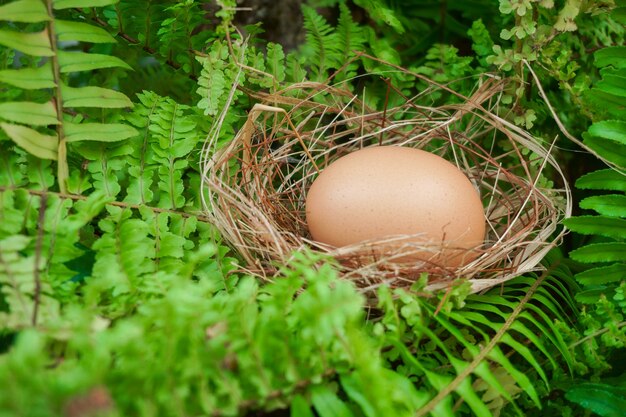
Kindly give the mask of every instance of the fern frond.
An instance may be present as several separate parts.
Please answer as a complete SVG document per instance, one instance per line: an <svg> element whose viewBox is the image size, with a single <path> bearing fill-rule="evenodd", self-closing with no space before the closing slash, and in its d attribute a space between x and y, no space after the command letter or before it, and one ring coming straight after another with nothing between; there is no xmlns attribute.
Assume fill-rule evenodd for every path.
<svg viewBox="0 0 626 417"><path fill-rule="evenodd" d="M539 396L548 389L550 371L558 373L564 363L571 369L577 364L554 319L558 319L562 326L575 326L575 320L570 321L573 312L577 311L571 294L572 275L567 268L555 264L550 270L552 275L545 274L540 277L521 277L511 281L511 285L487 294L467 296L463 309L446 308L441 310L432 304L399 290L394 291L395 301L388 290L382 289L379 295L385 315L381 322L385 337L384 345L394 349L389 353L389 360L395 363L401 359L403 373L419 380L420 392L428 394L428 401L418 410L418 415L435 414L445 416L456 415L459 402L465 403L474 415L495 416L506 406L519 413L514 397L524 392L536 406L541 406ZM537 385L537 376L542 383Z"/></svg>
<svg viewBox="0 0 626 417"><path fill-rule="evenodd" d="M339 50L344 52L340 62L346 64L355 58L355 52L363 52L367 38L365 29L353 21L351 11L346 4L342 2L339 6L340 12L337 27L337 41L339 44ZM358 60L349 64L341 73L341 79L348 79L354 76L359 66Z"/></svg>
<svg viewBox="0 0 626 417"><path fill-rule="evenodd" d="M166 0L148 0L140 2L123 1L105 8L98 12L105 18L110 26L118 32L126 34L140 42L141 46L147 49L155 49L155 45L158 41L157 33L162 23L166 17L164 10L171 4Z"/></svg>
<svg viewBox="0 0 626 417"><path fill-rule="evenodd" d="M59 189L65 194L69 177L67 157L67 143L87 140L106 141L123 140L134 133L134 128L109 125L84 123L79 126L66 121L63 116L64 109L85 107L108 108L133 106L125 95L113 90L96 87L83 86L76 88L69 86L64 74L75 72L119 66L130 68L127 64L116 58L105 55L61 51L61 42L71 41L93 43L110 43L116 40L106 31L83 22L60 20L56 15L60 10L73 7L78 4L69 0L45 1L17 0L2 7L5 11L0 18L20 22L33 22L45 24L45 31L25 33L10 30L0 30L0 43L29 55L50 57L49 64L40 68L31 68L3 70L0 79L13 85L29 89L53 87L53 94L47 98L54 100L48 103L22 102L4 103L13 109L1 118L9 121L29 125L55 125L55 136L25 126L2 123L2 129L11 139L28 152L38 157L57 161L57 176ZM112 3L88 0L79 4L85 7L95 7Z"/></svg>
<svg viewBox="0 0 626 417"><path fill-rule="evenodd" d="M186 157L200 142L201 137L196 129L197 125L193 118L189 116L189 107L176 103L169 99L160 101L158 111L152 114L149 128L153 135L155 140L152 144L156 162L160 164L158 169L159 179L158 185L161 192L158 206L175 209L185 206L185 199L183 195L184 187L182 179L188 164Z"/></svg>
<svg viewBox="0 0 626 417"><path fill-rule="evenodd" d="M163 20L157 33L159 45L159 53L169 61L175 62L178 65L186 72L195 75L197 62L194 56L194 49L203 49L206 42L213 34L210 30L197 30L204 23L203 14L199 3L193 0L187 0L166 8L163 10L167 17Z"/></svg>
<svg viewBox="0 0 626 417"><path fill-rule="evenodd" d="M312 71L318 80L322 80L326 78L326 71L339 68L343 63L340 59L345 55L345 50L341 49L339 36L329 23L311 7L303 5L302 10L304 18L304 27L306 30L306 43L302 46L303 54L308 58ZM349 27L345 29L349 30Z"/></svg>
<svg viewBox="0 0 626 417"><path fill-rule="evenodd" d="M576 344L583 344L584 351L596 350L600 344L610 348L623 345L626 338L626 327L615 325L621 321L626 310L623 300L626 283L626 212L625 208L626 196L616 193L589 197L580 202L580 208L593 210L599 214L575 217L567 220L566 226L576 233L597 236L601 239L570 251L570 257L578 262L589 264L590 268L577 274L576 278L584 287L576 298L590 307L582 316L589 330L596 330L599 342L589 335ZM594 64L600 68L601 79L585 95L587 102L600 116L611 118L593 123L583 135L584 143L612 164L616 168L596 171L579 178L576 183L577 188L626 192L626 178L621 170L626 169L626 110L626 90L623 85L626 78L626 46L600 48L594 55Z"/></svg>

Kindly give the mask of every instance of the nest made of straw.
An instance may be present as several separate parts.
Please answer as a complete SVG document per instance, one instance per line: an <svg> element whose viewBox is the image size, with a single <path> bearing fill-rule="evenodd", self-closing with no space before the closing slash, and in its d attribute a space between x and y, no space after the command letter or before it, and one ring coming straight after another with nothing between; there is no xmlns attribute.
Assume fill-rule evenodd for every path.
<svg viewBox="0 0 626 417"><path fill-rule="evenodd" d="M470 280L474 292L486 289L526 272L540 269L539 262L549 249L557 243L563 233L558 224L571 212L571 197L564 175L549 150L527 132L499 117L496 112L504 83L492 77L483 77L471 97L463 97L447 87L428 81L428 88L410 99L391 87L399 104L376 110L369 107L359 94L352 93L344 84L327 85L323 83L307 82L295 84L273 94L257 95L260 102L252 108L244 125L230 142L218 148L216 129L205 147L203 171L207 210L225 239L245 260L249 272L268 279L277 274L279 266L288 262L293 253L306 247L329 255L339 260L344 278L353 280L365 293L384 283L397 287L409 287L422 273L428 273L429 287L435 289L447 286L451 281L461 277ZM446 268L427 261L399 265L393 260L409 251L437 250L430 247L398 245L398 253L374 257L371 247L382 243L373 241L333 249L312 240L305 221L305 199L308 188L321 170L336 159L357 149L381 144L420 148L439 155L452 162L468 176L480 193L484 206L488 232L478 258L460 268ZM457 96L458 104L433 106L431 96L438 91ZM560 184L558 189L551 186L541 174L547 167Z"/></svg>

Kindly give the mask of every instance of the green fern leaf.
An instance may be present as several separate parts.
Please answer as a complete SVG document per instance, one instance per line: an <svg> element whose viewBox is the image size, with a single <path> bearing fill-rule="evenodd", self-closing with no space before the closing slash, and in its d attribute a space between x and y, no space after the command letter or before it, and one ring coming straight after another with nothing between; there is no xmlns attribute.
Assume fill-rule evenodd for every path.
<svg viewBox="0 0 626 417"><path fill-rule="evenodd" d="M620 46L615 46L613 47L606 47L599 50L594 53L594 64L598 67L614 66L616 68L626 68L626 47Z"/></svg>
<svg viewBox="0 0 626 417"><path fill-rule="evenodd" d="M221 42L215 42L212 46L210 52L207 57L198 57L197 59L202 65L202 69L201 74L198 80L198 89L195 91L202 97L196 106L203 110L205 115L216 115L218 111L226 101L226 86L236 81L227 75L227 69L229 53L227 45Z"/></svg>
<svg viewBox="0 0 626 417"><path fill-rule="evenodd" d="M7 102L3 103L0 103L0 118L13 122L29 124L39 126L54 125L59 124L54 106L51 102L44 103L24 102Z"/></svg>
<svg viewBox="0 0 626 417"><path fill-rule="evenodd" d="M320 417L353 417L354 415L350 410L350 409L344 402L339 399L339 397L326 386L321 385L314 387L311 391L311 400L316 410Z"/></svg>
<svg viewBox="0 0 626 417"><path fill-rule="evenodd" d="M126 118L129 122L139 130L140 134L134 138L130 139L131 145L136 151L128 156L134 160L129 169L129 173L131 177L126 193L125 201L135 204L148 204L153 201L154 195L152 188L155 172L158 168L158 165L154 158L154 152L151 145L153 138L149 126L156 119L152 117L159 109L158 105L162 98L155 93L145 91L137 96L140 102Z"/></svg>
<svg viewBox="0 0 626 417"><path fill-rule="evenodd" d="M623 416L626 409L626 388L622 386L611 385L600 383L582 382L568 389L565 394L567 399L578 404L602 417L618 417Z"/></svg>
<svg viewBox="0 0 626 417"><path fill-rule="evenodd" d="M13 188L22 186L24 182L25 176L21 168L25 162L23 157L17 153L13 151L12 146L9 145L9 142L0 142L0 185L7 186ZM2 219L2 215L5 205L2 203L0 210L0 220ZM0 224L3 224L1 220Z"/></svg>
<svg viewBox="0 0 626 417"><path fill-rule="evenodd" d="M619 76L606 74L602 78L602 79L594 85L594 89L614 96L621 97L626 97L626 88L623 86L626 81L626 77Z"/></svg>
<svg viewBox="0 0 626 417"><path fill-rule="evenodd" d="M85 158L90 161L87 165L87 169L93 180L94 187L98 190L102 190L107 196L115 196L119 194L121 190L120 180L118 174L123 173L128 163L126 157L134 150L125 142L109 144L103 143L79 142L74 145L76 150Z"/></svg>
<svg viewBox="0 0 626 417"><path fill-rule="evenodd" d="M290 417L315 417L308 403L304 398L304 397L300 395L296 395L293 399L290 406Z"/></svg>
<svg viewBox="0 0 626 417"><path fill-rule="evenodd" d="M392 9L386 7L384 2L371 0L355 0L355 4L366 10L371 17L376 20L393 28L397 33L401 34L405 32L405 29L400 20Z"/></svg>
<svg viewBox="0 0 626 417"><path fill-rule="evenodd" d="M593 136L609 139L626 145L626 121L612 120L606 120L604 121L597 122L589 126L588 133Z"/></svg>
<svg viewBox="0 0 626 417"><path fill-rule="evenodd" d="M35 56L46 57L53 56L54 52L52 51L48 37L45 31L34 33L24 33L11 31L0 29L0 44L19 51L29 55Z"/></svg>
<svg viewBox="0 0 626 417"><path fill-rule="evenodd" d="M626 264L617 263L612 265L590 269L580 273L575 276L577 281L584 285L601 285L615 282L619 282L626 279Z"/></svg>
<svg viewBox="0 0 626 417"><path fill-rule="evenodd" d="M141 2L125 1L116 4L115 8L111 7L104 9L104 17L113 28L118 31L122 30L131 37L137 39L145 49L157 49L158 39L157 34L162 22L164 21L167 15L164 11L172 3L166 0L146 0Z"/></svg>
<svg viewBox="0 0 626 417"><path fill-rule="evenodd" d="M613 243L598 243L592 244L576 249L569 254L571 258L579 262L587 263L606 262L626 262L626 243L618 242Z"/></svg>
<svg viewBox="0 0 626 417"><path fill-rule="evenodd" d="M175 274L184 267L185 250L191 250L193 247L192 242L188 240L185 236L174 232L170 227L170 213L157 213L147 208L140 209L143 219L149 226L149 233L155 242L155 261L158 271L164 271Z"/></svg>
<svg viewBox="0 0 626 417"><path fill-rule="evenodd" d="M27 175L29 186L34 189L38 189L47 190L54 186L55 182L55 176L52 167L51 159L42 159L29 153L25 155L28 167Z"/></svg>
<svg viewBox="0 0 626 417"><path fill-rule="evenodd" d="M573 218L565 219L564 222L565 226L571 230L578 233L588 235L596 234L597 235L610 237L618 239L626 239L626 220L608 217L598 216L579 216Z"/></svg>
<svg viewBox="0 0 626 417"><path fill-rule="evenodd" d="M201 139L196 129L197 124L189 115L190 108L179 104L170 99L166 99L159 102L157 111L150 115L151 123L149 129L155 140L151 145L155 155L154 160L159 164L158 171L159 180L158 185L161 192L157 206L175 209L184 206L186 200L183 195L184 185L182 180L185 170L188 166L188 162L185 158Z"/></svg>
<svg viewBox="0 0 626 417"><path fill-rule="evenodd" d="M626 119L626 109L623 103L623 98L597 89L591 89L586 91L584 95L585 99L590 105L592 107L598 109L599 113L607 115L611 118Z"/></svg>
<svg viewBox="0 0 626 417"><path fill-rule="evenodd" d="M133 128L127 125L118 123L110 123L106 124L100 123L86 123L78 124L67 122L64 125L67 142L93 141L104 142L114 142L123 140L135 136L138 132Z"/></svg>
<svg viewBox="0 0 626 417"><path fill-rule="evenodd" d="M60 41L75 41L95 43L115 43L116 41L114 37L110 35L107 31L101 28L90 25L86 23L55 19L54 23L57 36Z"/></svg>
<svg viewBox="0 0 626 417"><path fill-rule="evenodd" d="M43 3L38 0L17 0L4 5L0 6L0 16L2 20L17 22L38 23L36 22L48 21L51 19Z"/></svg>
<svg viewBox="0 0 626 417"><path fill-rule="evenodd" d="M0 191L0 239L2 239L14 236L19 235L22 230L23 226L24 212L21 207L16 207L15 199L23 197L23 191L6 190L8 191Z"/></svg>
<svg viewBox="0 0 626 417"><path fill-rule="evenodd" d="M267 69L269 73L273 75L276 81L280 82L284 81L285 77L285 57L282 46L280 44L272 43L268 43L267 50Z"/></svg>
<svg viewBox="0 0 626 417"><path fill-rule="evenodd" d="M53 160L57 160L58 155L57 150L58 143L56 137L42 134L33 129L23 126L4 123L0 123L0 126L13 141L25 150L34 155L40 158Z"/></svg>
<svg viewBox="0 0 626 417"><path fill-rule="evenodd" d="M600 155L612 162L621 167L626 167L626 144L622 144L611 140L607 140L590 136L583 132L584 143Z"/></svg>
<svg viewBox="0 0 626 417"><path fill-rule="evenodd" d="M605 195L588 197L582 200L579 204L581 208L593 210L602 215L613 217L626 217L626 195L612 194L610 195Z"/></svg>
<svg viewBox="0 0 626 417"><path fill-rule="evenodd" d="M341 58L345 52L340 48L337 34L324 18L317 13L313 8L303 5L302 10L304 18L304 26L306 30L306 43L304 47L305 55L311 58L311 66L318 80L324 79L327 70L339 68L342 65Z"/></svg>
<svg viewBox="0 0 626 417"><path fill-rule="evenodd" d="M65 107L86 107L109 108L117 108L132 107L133 104L128 97L124 94L114 90L97 87L86 87L74 88L66 85L62 85L62 94Z"/></svg>
<svg viewBox="0 0 626 417"><path fill-rule="evenodd" d="M100 291L111 291L112 296L118 296L135 292L140 284L139 279L142 275L153 271L154 246L152 241L148 236L149 228L146 223L138 219L131 219L131 210L118 208L107 207L112 216L99 222L100 227L104 233L92 246L96 253L96 259L93 269L92 283Z"/></svg>
<svg viewBox="0 0 626 417"><path fill-rule="evenodd" d="M350 10L345 3L340 3L340 13L337 26L337 40L339 44L339 50L344 52L341 61L344 64L355 57L355 51L360 52L364 50L364 46L367 39L365 30L353 21ZM360 64L356 61L347 66L341 73L342 79L348 79L354 76Z"/></svg>
<svg viewBox="0 0 626 417"><path fill-rule="evenodd" d="M626 177L620 173L610 169L604 169L587 174L579 178L576 182L576 187L582 189L593 189L602 190L621 191L626 192Z"/></svg>
<svg viewBox="0 0 626 417"><path fill-rule="evenodd" d="M78 52L74 52L58 51L58 58L61 72L64 73L95 70L93 69L113 68L117 67L131 70L132 69L127 63L116 57L112 56L99 54Z"/></svg>
<svg viewBox="0 0 626 417"><path fill-rule="evenodd" d="M19 88L28 89L54 88L56 86L52 74L52 69L50 63L45 64L36 68L9 69L0 71L0 81Z"/></svg>
<svg viewBox="0 0 626 417"><path fill-rule="evenodd" d="M118 0L53 0L53 8L58 10L63 9L73 8L88 7L101 7L117 3L120 1Z"/></svg>
<svg viewBox="0 0 626 417"><path fill-rule="evenodd" d="M205 24L203 17L203 12L199 3L191 0L186 0L168 7L164 11L164 16L169 16L164 18L157 33L158 37L159 47L160 54L165 57L181 66L184 71L195 74L197 63L192 51L196 49L203 49L207 41L213 34L210 30L205 29L197 32L197 28Z"/></svg>

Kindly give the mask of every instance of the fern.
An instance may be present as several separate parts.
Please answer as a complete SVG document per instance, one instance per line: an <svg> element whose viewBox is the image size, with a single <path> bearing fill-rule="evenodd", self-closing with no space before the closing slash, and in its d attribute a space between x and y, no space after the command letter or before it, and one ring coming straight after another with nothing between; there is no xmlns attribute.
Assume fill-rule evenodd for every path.
<svg viewBox="0 0 626 417"><path fill-rule="evenodd" d="M303 53L305 57L316 57L312 60L311 71L318 80L323 80L327 70L339 68L342 64L341 57L345 50L340 49L340 45L338 39L338 35L323 17L316 13L315 10L307 6L302 6L302 10L304 18L304 26L306 30L306 43L303 47ZM348 25L345 29L349 30Z"/></svg>
<svg viewBox="0 0 626 417"><path fill-rule="evenodd" d="M45 30L26 34L14 31L4 30L0 32L0 44L33 56L50 57L50 64L41 69L6 69L0 75L0 81L20 88L37 89L44 87L54 87L53 103L19 102L3 103L13 111L3 112L2 118L9 122L0 124L5 133L21 147L39 158L57 161L57 180L60 191L66 193L69 174L67 162L68 143L86 141L116 141L126 139L134 134L134 129L121 124L85 123L79 124L66 120L63 115L64 108L98 107L117 108L131 106L130 100L122 93L98 87L71 88L63 74L80 71L120 66L128 67L123 61L109 56L59 50L57 42L71 40L94 43L106 43L115 41L106 31L82 22L65 21L56 18L53 12L74 6L72 2L62 0L42 2L30 0L18 0L3 6L2 18L16 22L45 22ZM25 123L31 126L56 125L56 132L52 135L15 123ZM85 6L99 5L86 2ZM29 84L24 83L24 79L30 79Z"/></svg>
<svg viewBox="0 0 626 417"><path fill-rule="evenodd" d="M202 98L198 103L198 107L204 110L205 115L216 115L220 106L224 104L226 100L226 92L227 85L231 85L228 81L235 82L234 78L227 80L227 73L225 61L229 53L227 45L222 42L215 42L212 47L210 52L205 58L197 58L202 65L203 69L198 82L199 87L196 91ZM230 75L235 69L230 68Z"/></svg>
<svg viewBox="0 0 626 417"><path fill-rule="evenodd" d="M157 34L160 45L159 52L161 56L167 57L168 61L177 63L186 72L194 76L197 71L197 63L194 55L194 51L203 49L206 42L213 34L210 30L197 30L203 23L203 15L201 9L200 4L192 0L188 0L166 8L164 11L172 15L163 20Z"/></svg>
<svg viewBox="0 0 626 417"><path fill-rule="evenodd" d="M626 65L626 48L620 46L601 49L594 54L595 65L600 68L601 78L587 94L586 99L599 116L611 119L595 121L583 135L584 143L591 149L614 165L614 169L604 169L587 174L577 180L576 185L579 189L604 190L603 194L587 197L580 202L580 207L594 213L566 220L566 226L576 233L592 236L589 243L570 252L570 258L589 266L577 275L576 279L583 285L583 290L576 297L586 308L581 318L585 325L585 337L573 345L581 347L599 373L605 369L603 357L616 348L623 348L626 344L626 304L624 300L626 284L626 213L624 209L626 182L623 171L626 167L624 134L626 135L626 114L623 109L626 102L624 98L624 69ZM622 410L621 393L612 386L601 383L584 382L575 386L567 387L567 399L603 416L618 415Z"/></svg>
<svg viewBox="0 0 626 417"><path fill-rule="evenodd" d="M340 51L343 51L343 57L341 57L339 62L347 65L340 74L342 78L348 79L354 76L359 67L359 62L355 59L355 52L364 51L367 38L365 28L355 23L348 7L344 2L339 5L340 12L336 32Z"/></svg>
<svg viewBox="0 0 626 417"><path fill-rule="evenodd" d="M496 416L530 414L542 407L541 415L577 414L576 403L603 414L615 409L621 391L606 377L596 384L575 379L593 372L598 376L613 363L610 355L626 343L623 232L626 183L621 172L605 169L579 179L578 186L605 191L581 201L581 207L596 213L570 220L570 227L593 238L591 244L571 252L571 257L592 262L587 270L575 263L577 285L566 262L554 251L545 262L547 273L520 277L484 294L471 296L463 283L437 295L424 292L425 277L408 290L380 288L376 309L348 281L340 279L333 263L305 252L296 253L274 282L261 283L246 275L215 229L201 213L199 159L203 141L220 114L219 145L233 139L256 97L308 79L346 81L346 88L367 91L367 104L379 109L400 97L385 98L389 83L408 96L422 90L413 78L389 72L378 78L381 66L355 50L428 75L445 84L464 77L452 87L464 95L474 88L473 77L486 69L495 33L504 27L493 2L359 1L364 11L346 1L316 2L336 7L337 23L304 6L305 45L292 52L256 38L260 31L233 27L238 12L235 0L220 0L214 17L207 2L150 0L15 0L0 2L0 96L0 315L0 408L6 416L39 415L252 415L281 409L297 416ZM624 128L621 48L596 52L602 78L586 96L588 103L605 103L587 114L602 118L590 127L584 141L605 157L621 165ZM603 17L594 35L594 25L560 7L559 25L577 24L586 41L570 33L558 36L561 47L543 51L547 72L559 68L554 80L571 95L562 98L563 112L580 113L568 100L580 97L590 81L575 78L586 68L585 42L596 47L621 39L614 25ZM470 23L481 17L486 24L474 23L471 34L477 62L451 45L462 45ZM548 134L552 126L537 113L535 133ZM503 66L515 64L513 55L496 57ZM539 27L534 41L541 42L549 27ZM454 104L452 97L432 95L431 99ZM377 74L357 81L350 79L363 73ZM53 28L56 36L42 36Z"/></svg>
<svg viewBox="0 0 626 417"><path fill-rule="evenodd" d="M520 413L513 396L524 392L537 407L541 406L539 396L549 388L549 377L545 362L549 362L552 372L559 374L562 363L574 370L576 360L553 320L557 319L566 326L573 326L569 318L576 308L570 296L571 274L566 268L554 265L550 270L552 275L531 278L522 277L512 281L500 295L498 290L479 296L466 297L462 309L454 308L454 303L442 301L438 307L400 290L393 292L383 289L379 294L385 315L381 322L376 324L375 332L384 335L384 346L391 350L385 355L389 361L402 363L401 372L416 381L427 398L418 411L417 415L429 415L456 416L470 412L474 415L498 415L507 409ZM532 377L533 373L539 377L540 384ZM556 361L554 357L562 357L564 362ZM460 287L458 296L464 293ZM459 409L461 403L467 404Z"/></svg>
<svg viewBox="0 0 626 417"><path fill-rule="evenodd" d="M167 208L176 209L185 206L185 199L183 195L183 177L189 162L184 158L196 148L202 137L197 132L197 125L192 117L188 117L189 107L177 104L171 100L167 99L160 102L156 111L150 115L150 130L153 135L152 149L154 153L154 163L158 164L159 188L162 192L157 206Z"/></svg>

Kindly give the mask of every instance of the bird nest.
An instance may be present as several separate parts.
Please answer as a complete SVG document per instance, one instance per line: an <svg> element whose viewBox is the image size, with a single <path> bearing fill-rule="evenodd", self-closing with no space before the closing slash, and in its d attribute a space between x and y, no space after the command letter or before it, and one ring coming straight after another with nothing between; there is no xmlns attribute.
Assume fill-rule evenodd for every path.
<svg viewBox="0 0 626 417"><path fill-rule="evenodd" d="M366 99L367 87L356 94L346 83L331 84L312 82L296 83L274 93L254 93L257 104L251 109L243 126L230 141L218 142L222 121L228 109L224 109L206 143L202 160L205 208L224 238L246 263L245 271L271 280L297 251L308 249L334 257L342 269L342 278L353 280L365 293L385 284L395 287L408 287L426 272L430 289L444 288L459 278L470 280L474 292L491 287L524 273L541 269L540 260L561 238L563 231L559 224L571 212L571 197L564 175L550 152L553 147L544 145L530 134L499 116L504 82L488 75L479 79L472 95L466 98L452 89L405 70L400 70L427 86L412 98L390 84L376 108ZM305 197L312 182L323 169L335 160L358 149L378 145L400 146L422 149L445 158L464 172L479 192L483 203L487 228L484 244L476 249L481 254L468 264L452 268L426 260L408 264L393 261L412 251L437 253L438 248L431 245L389 245L389 240L363 242L345 247L334 248L312 240L305 219ZM371 248L383 244L397 249L382 256ZM437 98L443 95L456 104L435 105Z"/></svg>

